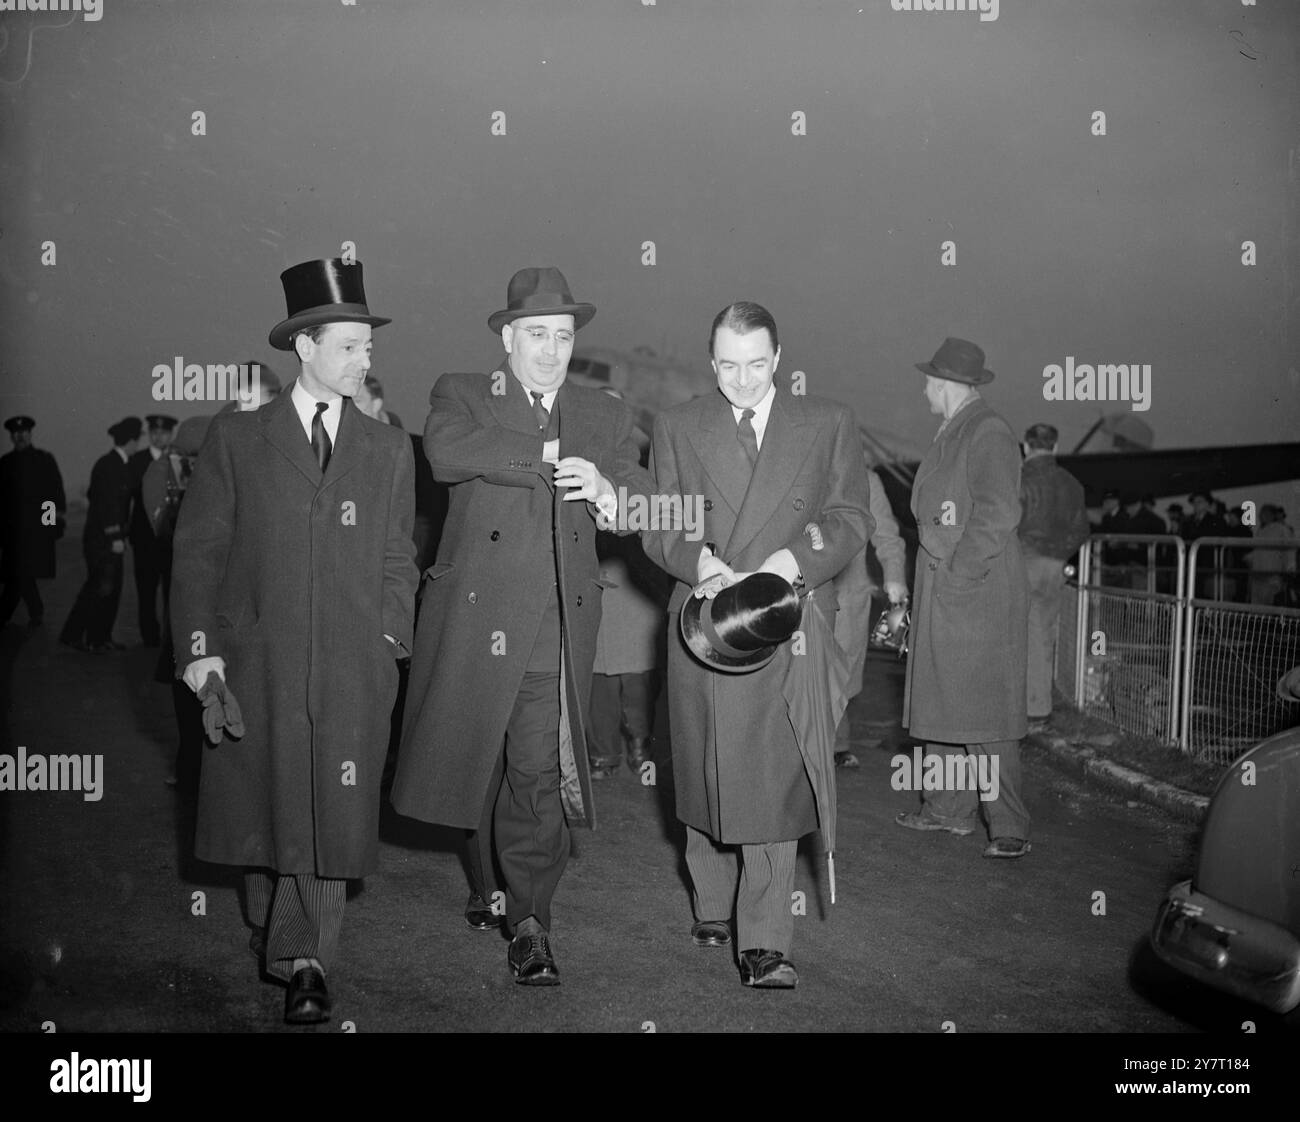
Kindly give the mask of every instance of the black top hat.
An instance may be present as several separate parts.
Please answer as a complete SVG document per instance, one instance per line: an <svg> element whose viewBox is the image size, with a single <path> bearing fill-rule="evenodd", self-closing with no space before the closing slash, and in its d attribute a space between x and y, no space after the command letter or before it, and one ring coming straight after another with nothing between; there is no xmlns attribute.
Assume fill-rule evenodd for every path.
<svg viewBox="0 0 1300 1122"><path fill-rule="evenodd" d="M145 420L149 430L164 430L169 431L175 428L178 423L177 419L172 416L152 414L146 415Z"/></svg>
<svg viewBox="0 0 1300 1122"><path fill-rule="evenodd" d="M499 334L505 324L521 317L572 314L575 318L575 330L585 325L594 315L596 310L593 304L574 301L566 279L558 269L553 267L529 267L518 270L508 283L507 308L489 315L488 324L494 334Z"/></svg>
<svg viewBox="0 0 1300 1122"><path fill-rule="evenodd" d="M142 430L142 423L138 417L127 417L111 426L107 431L117 445L121 445L140 438Z"/></svg>
<svg viewBox="0 0 1300 1122"><path fill-rule="evenodd" d="M773 658L779 645L790 638L799 625L801 615L798 592L783 578L772 573L756 573L723 589L713 599L688 597L679 616L681 632L688 648L696 658L711 668L733 673L744 673L758 669Z"/></svg>
<svg viewBox="0 0 1300 1122"><path fill-rule="evenodd" d="M35 422L33 418L23 415L18 415L9 418L5 421L4 426L10 433L29 431L35 426Z"/></svg>
<svg viewBox="0 0 1300 1122"><path fill-rule="evenodd" d="M978 385L993 381L995 374L984 367L985 354L977 344L948 336L929 363L915 364L917 369L925 374L970 385Z"/></svg>
<svg viewBox="0 0 1300 1122"><path fill-rule="evenodd" d="M281 350L293 350L292 335L309 328L333 322L361 322L376 327L390 323L391 319L371 315L367 305L363 284L362 264L358 261L351 265L338 258L305 262L281 272L281 280L285 295L288 317L276 325L269 334L270 345Z"/></svg>

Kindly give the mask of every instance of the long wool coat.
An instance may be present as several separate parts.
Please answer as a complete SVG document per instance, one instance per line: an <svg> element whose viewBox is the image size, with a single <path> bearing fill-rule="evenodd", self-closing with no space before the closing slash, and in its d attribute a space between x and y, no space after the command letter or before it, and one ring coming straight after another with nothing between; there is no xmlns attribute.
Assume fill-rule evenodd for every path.
<svg viewBox="0 0 1300 1122"><path fill-rule="evenodd" d="M552 467L542 462L543 442L526 391L513 375L501 370L492 374L445 373L432 390L424 446L436 480L449 485L449 508L435 564L425 572L393 798L397 812L425 821L472 829L477 828L514 703L553 587L558 585L562 627L561 796L570 825L595 825L582 715L588 710L601 599L594 510L588 503L556 501ZM639 465L630 413L620 401L600 391L565 382L555 397L561 455L587 458L619 489L645 496L651 479Z"/></svg>
<svg viewBox="0 0 1300 1122"><path fill-rule="evenodd" d="M45 503L52 502L59 518L64 518L67 504L61 474L53 455L42 449L30 448L15 450L0 456L0 563L0 576L5 580L32 578L52 578L55 574L55 544L63 531L62 524L49 525L45 515Z"/></svg>
<svg viewBox="0 0 1300 1122"><path fill-rule="evenodd" d="M962 744L1018 739L1026 733L1025 683L1027 640L1027 583L1017 531L1021 513L1019 490L1021 456L1011 427L979 397L958 412L933 443L915 475L912 498L920 545L916 564L902 722L918 740Z"/></svg>
<svg viewBox="0 0 1300 1122"><path fill-rule="evenodd" d="M178 671L201 653L225 658L227 683L242 708L247 733L204 750L194 852L204 860L337 878L360 878L374 869L377 855L379 792L399 674L388 634L410 649L416 581L412 535L414 496L413 456L405 433L368 418L345 400L331 460L323 477L288 390L258 411L222 413L214 418L191 477L175 530L171 612Z"/></svg>
<svg viewBox="0 0 1300 1122"><path fill-rule="evenodd" d="M733 408L720 393L710 394L661 413L654 426L652 467L660 493L703 497L703 529L689 541L685 531L643 533L646 554L678 580L668 607L668 684L677 817L726 845L792 840L818 828L815 802L782 693L794 646L788 641L764 667L742 675L716 671L695 660L680 636L679 613L697 579L697 563L703 541L714 541L722 559L736 571L753 571L780 548L790 548L819 607L832 619L837 605L832 579L863 549L873 528L861 441L849 410L828 400L791 394L788 385L779 381L752 479L737 436Z"/></svg>

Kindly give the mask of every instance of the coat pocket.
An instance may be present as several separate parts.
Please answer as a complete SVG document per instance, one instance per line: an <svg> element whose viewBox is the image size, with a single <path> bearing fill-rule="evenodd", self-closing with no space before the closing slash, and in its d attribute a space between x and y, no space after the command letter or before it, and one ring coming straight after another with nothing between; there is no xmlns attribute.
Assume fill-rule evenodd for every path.
<svg viewBox="0 0 1300 1122"><path fill-rule="evenodd" d="M450 563L436 563L424 571L423 575L423 579L433 581L438 579L444 576L455 568L454 564Z"/></svg>

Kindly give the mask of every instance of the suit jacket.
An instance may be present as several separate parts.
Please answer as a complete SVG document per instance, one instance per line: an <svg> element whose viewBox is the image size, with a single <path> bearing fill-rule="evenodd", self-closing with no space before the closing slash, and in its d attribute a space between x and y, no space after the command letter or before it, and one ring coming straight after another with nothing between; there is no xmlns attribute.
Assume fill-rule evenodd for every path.
<svg viewBox="0 0 1300 1122"><path fill-rule="evenodd" d="M725 844L792 840L817 828L816 807L782 692L793 645L786 642L762 669L743 674L719 673L696 660L682 641L678 614L697 579L697 563L703 541L715 541L723 560L738 571L755 571L775 550L789 548L829 622L837 608L833 580L863 549L873 529L861 440L849 410L829 400L792 394L785 380L779 380L753 477L736 436L736 422L729 402L716 392L672 408L656 418L651 464L659 493L703 498L703 530L696 536L685 529L644 532L646 554L677 580L669 605L668 687L677 817Z"/></svg>
<svg viewBox="0 0 1300 1122"><path fill-rule="evenodd" d="M331 461L322 475L288 391L257 411L222 413L213 419L179 510L174 538L171 624L179 671L193 658L216 654L226 659L228 684L242 708L247 733L207 750L202 764L195 851L203 860L354 879L373 870L377 855L379 792L399 676L388 634L410 649L416 575L412 537L414 483L411 447L405 433L364 416L349 400L344 402Z"/></svg>
<svg viewBox="0 0 1300 1122"><path fill-rule="evenodd" d="M392 801L398 812L426 821L476 829L510 716L553 588L558 592L563 638L559 670L563 675L560 751L562 802L571 825L594 825L583 718L588 708L601 598L594 512L588 503L557 500L551 465L542 462L543 440L525 389L507 370L491 374L445 373L432 390L423 444L436 480L449 485L449 505L435 563L425 573ZM639 464L631 416L622 402L602 392L565 381L553 402L562 456L586 457L618 488L644 495L651 489L650 477Z"/></svg>
<svg viewBox="0 0 1300 1122"><path fill-rule="evenodd" d="M915 738L944 743L965 744L1017 739L1025 734L1027 723L1025 702L1028 612L1027 580L1017 532L1021 511L1019 492L1021 458L1018 443L1008 424L979 397L959 411L932 444L915 475L911 502L919 534L902 722Z"/></svg>

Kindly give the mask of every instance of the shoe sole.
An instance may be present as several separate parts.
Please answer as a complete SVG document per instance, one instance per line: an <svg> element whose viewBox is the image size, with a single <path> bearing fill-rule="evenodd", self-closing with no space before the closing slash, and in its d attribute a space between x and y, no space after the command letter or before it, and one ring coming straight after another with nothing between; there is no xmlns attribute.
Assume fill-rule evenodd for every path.
<svg viewBox="0 0 1300 1122"><path fill-rule="evenodd" d="M327 1023L330 1019L330 1011L326 1009L314 1008L285 1014L285 1023L297 1025Z"/></svg>
<svg viewBox="0 0 1300 1122"><path fill-rule="evenodd" d="M746 980L742 978L742 984L750 988L795 989L798 982L798 976L793 967L781 967L768 976L761 980Z"/></svg>
<svg viewBox="0 0 1300 1122"><path fill-rule="evenodd" d="M909 822L896 817L895 823L901 827L923 832L943 831L948 832L960 837L968 836L974 832L974 827L958 827L936 822Z"/></svg>
<svg viewBox="0 0 1300 1122"><path fill-rule="evenodd" d="M494 917L491 921L486 923L474 921L465 916L466 925L472 930L484 932L499 930L500 926L500 920Z"/></svg>
<svg viewBox="0 0 1300 1122"><path fill-rule="evenodd" d="M1016 859L1025 856L1031 851L1031 845L1027 842L1023 849L1017 852L1012 853L1000 852L987 852L982 855L990 859Z"/></svg>
<svg viewBox="0 0 1300 1122"><path fill-rule="evenodd" d="M692 936L692 940L695 946L703 948L720 948L732 945L730 937L722 939Z"/></svg>
<svg viewBox="0 0 1300 1122"><path fill-rule="evenodd" d="M528 986L555 986L560 984L558 973L547 971L524 977L512 963L511 968L516 984Z"/></svg>

